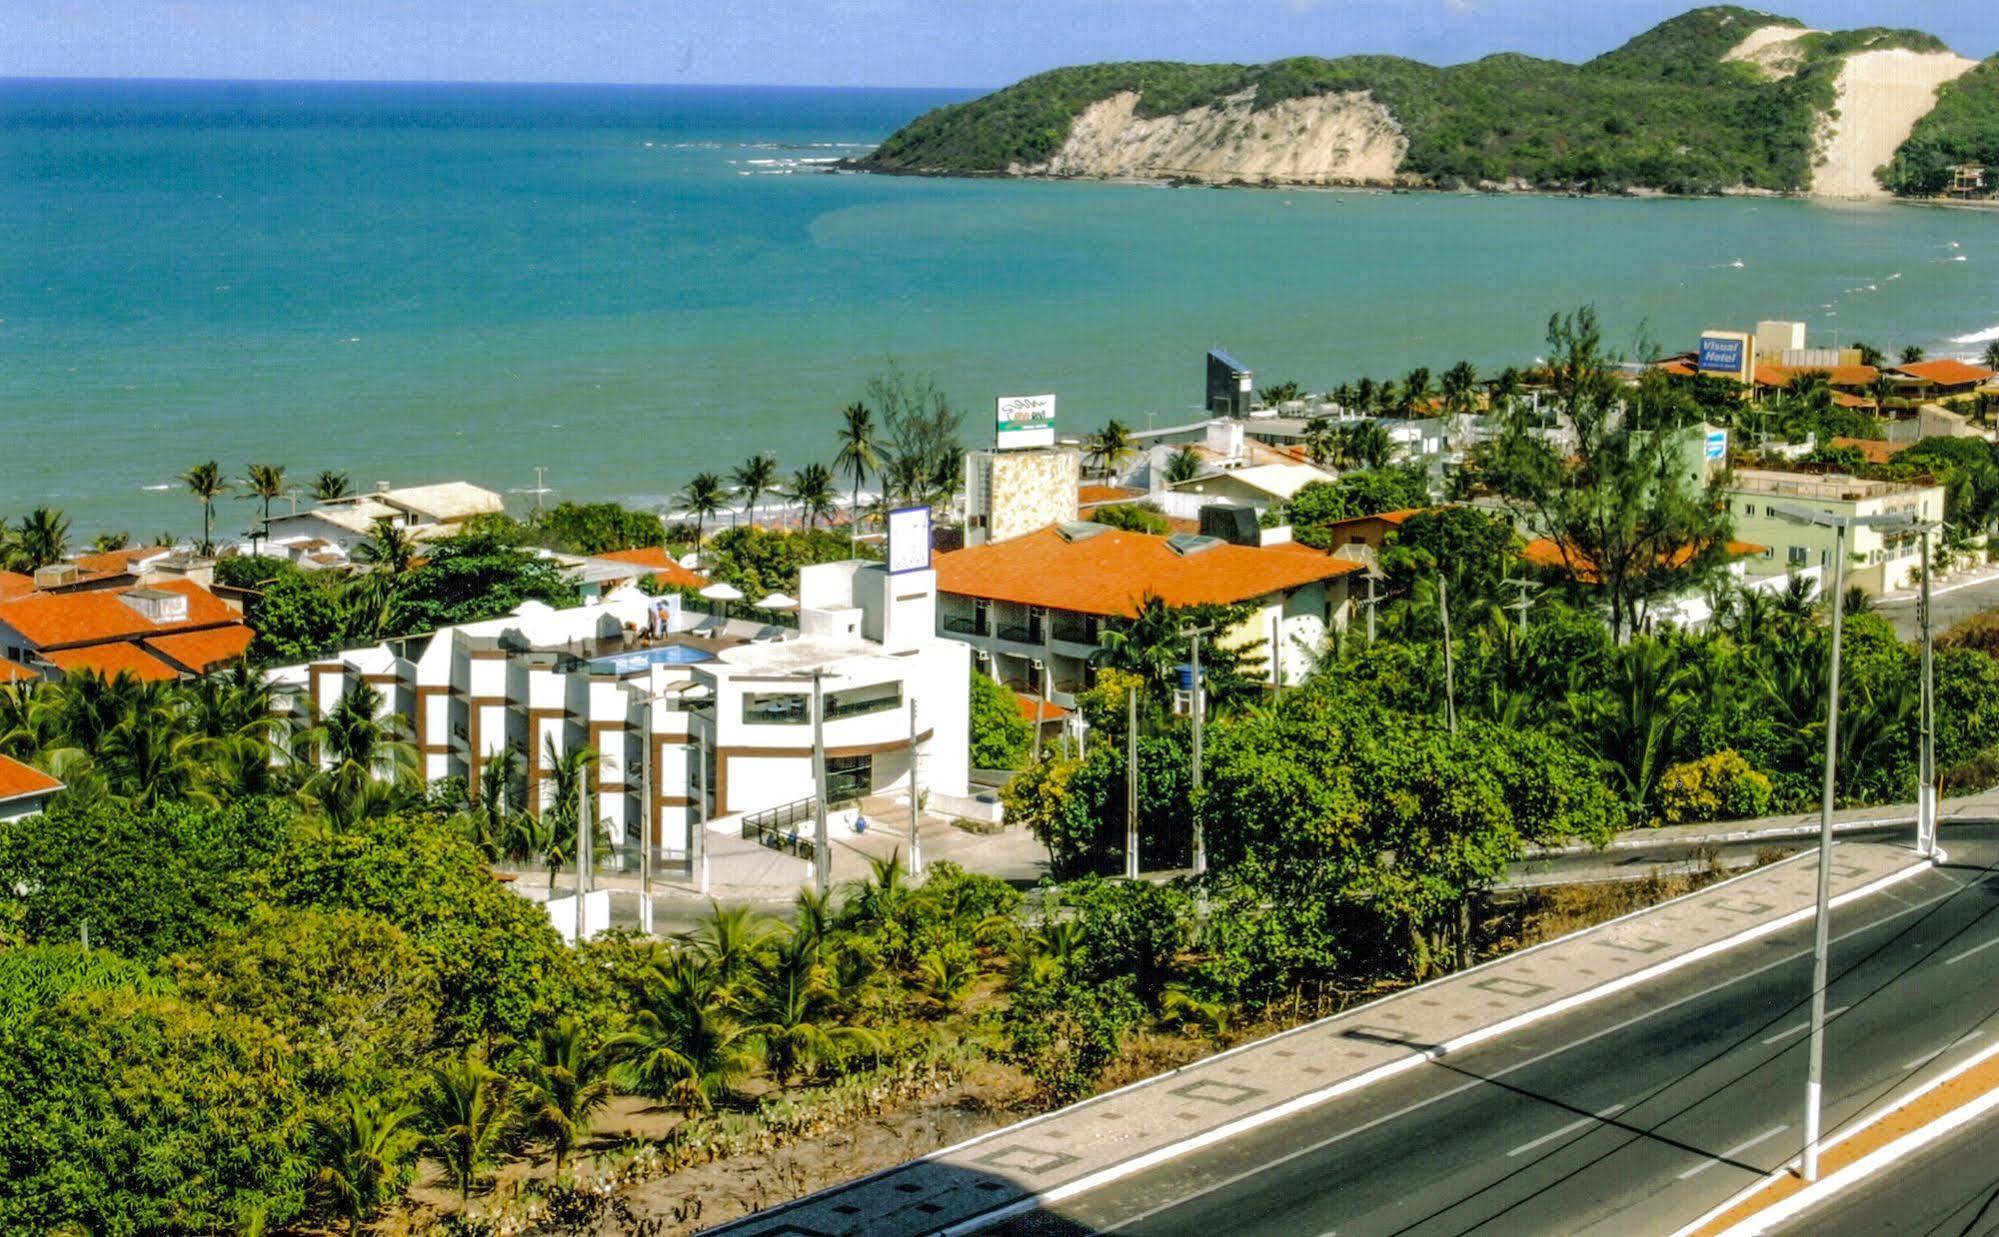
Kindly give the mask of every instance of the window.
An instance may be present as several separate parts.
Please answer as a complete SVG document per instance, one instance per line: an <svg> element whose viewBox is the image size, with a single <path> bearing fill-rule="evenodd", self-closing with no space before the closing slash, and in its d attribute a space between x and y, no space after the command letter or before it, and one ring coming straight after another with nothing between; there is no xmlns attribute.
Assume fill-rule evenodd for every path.
<svg viewBox="0 0 1999 1237"><path fill-rule="evenodd" d="M1797 567L1805 565L1807 558L1807 547L1795 546L1789 547L1787 561L1790 566Z"/></svg>
<svg viewBox="0 0 1999 1237"><path fill-rule="evenodd" d="M902 703L902 685L899 681L828 693L825 698L825 717L827 721L898 709Z"/></svg>
<svg viewBox="0 0 1999 1237"><path fill-rule="evenodd" d="M827 784L827 799L830 805L854 802L872 793L872 756L829 758L826 762Z"/></svg>
<svg viewBox="0 0 1999 1237"><path fill-rule="evenodd" d="M802 724L810 721L808 696L798 693L746 693L743 698L743 722L748 725L779 725Z"/></svg>

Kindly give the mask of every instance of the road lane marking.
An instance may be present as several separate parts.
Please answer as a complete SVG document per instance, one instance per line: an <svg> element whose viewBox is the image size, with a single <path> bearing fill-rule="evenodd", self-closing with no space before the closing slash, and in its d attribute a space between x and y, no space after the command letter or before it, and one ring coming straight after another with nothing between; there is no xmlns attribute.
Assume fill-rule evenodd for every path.
<svg viewBox="0 0 1999 1237"><path fill-rule="evenodd" d="M1107 1234L1115 1233L1284 1165L1488 1083L1474 1079L1318 1141L1236 1173L1228 1177L1102 1226L1098 1231ZM1492 1079L1503 1078L1694 1001L1709 997L1715 992L1812 956L1812 949L1801 949L1709 988L1696 991L1493 1073ZM1951 880L1952 889L1905 910L1895 911L1832 938L1834 945L1905 918L1958 895L1971 886Z"/></svg>
<svg viewBox="0 0 1999 1237"><path fill-rule="evenodd" d="M1999 946L1999 937L1965 950L1946 959L1945 965L1953 965L1963 960L1995 946Z"/></svg>
<svg viewBox="0 0 1999 1237"><path fill-rule="evenodd" d="M1677 1180L1687 1180L1703 1172L1724 1160L1731 1159L1743 1152L1773 1138L1789 1129L1790 1125L1780 1125L1722 1152L1720 1156L1709 1159L1677 1175Z"/></svg>
<svg viewBox="0 0 1999 1237"><path fill-rule="evenodd" d="M1794 1035L1809 1029L1810 1021L1804 1021L1762 1039L1761 1044L1770 1045ZM1840 1006L1826 1012L1825 1016L1828 1021L1851 1008L1850 1006Z"/></svg>
<svg viewBox="0 0 1999 1237"><path fill-rule="evenodd" d="M1565 1135L1601 1121L1623 1110L1625 1106L1621 1104L1616 1104L1600 1111L1593 1116L1581 1118L1543 1136L1521 1145L1507 1152L1509 1158L1518 1156L1560 1138Z"/></svg>
<svg viewBox="0 0 1999 1237"><path fill-rule="evenodd" d="M1974 1030L1958 1038L1948 1045L1932 1051L1917 1059L1900 1067L1904 1072L1916 1069L1928 1064L1952 1049L1956 1048L1980 1036L1983 1032L1979 1030Z"/></svg>

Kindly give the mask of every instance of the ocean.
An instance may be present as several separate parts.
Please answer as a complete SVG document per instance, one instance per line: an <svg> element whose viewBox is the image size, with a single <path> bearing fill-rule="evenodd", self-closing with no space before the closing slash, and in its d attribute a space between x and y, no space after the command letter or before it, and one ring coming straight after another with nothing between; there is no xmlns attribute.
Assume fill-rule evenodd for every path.
<svg viewBox="0 0 1999 1237"><path fill-rule="evenodd" d="M1593 302L1622 346L1644 337L1677 351L1700 330L1778 318L1808 321L1814 345L1855 340L1970 355L1999 334L1999 214L1877 205L1188 189L827 175L830 160L863 151L909 118L971 92L906 90L0 81L0 516L48 503L66 510L77 533L198 534L199 507L173 479L195 461L281 464L303 485L321 468L347 471L358 487L464 478L500 490L529 490L541 466L555 498L661 504L695 472L771 450L786 471L832 454L835 417L888 361L933 377L967 412L968 439L984 435L996 395L1057 393L1062 429L1082 433L1115 415L1138 427L1197 415L1206 349L1224 345L1266 381L1293 379L1313 388L1468 359L1488 370L1536 357L1550 313ZM247 531L252 503L224 503L218 531Z"/></svg>

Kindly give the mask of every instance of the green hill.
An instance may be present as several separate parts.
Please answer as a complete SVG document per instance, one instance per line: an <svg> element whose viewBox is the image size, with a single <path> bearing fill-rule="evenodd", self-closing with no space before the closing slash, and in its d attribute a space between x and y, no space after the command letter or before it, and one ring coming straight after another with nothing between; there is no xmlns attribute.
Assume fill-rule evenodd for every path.
<svg viewBox="0 0 1999 1237"><path fill-rule="evenodd" d="M1802 36L1793 73L1781 77L1723 57L1754 30L1772 25L1804 29L1797 21L1731 5L1692 10L1581 66L1509 53L1444 68L1387 56L1301 57L1252 66L1140 62L1091 65L1045 72L984 97L929 112L890 137L860 165L881 171L995 175L1044 163L1062 149L1076 118L1093 104L1124 91L1135 92L1139 117L1167 117L1253 90L1252 109L1268 109L1286 100L1363 91L1387 109L1409 144L1399 172L1405 182L1444 187L1510 182L1598 191L1648 188L1697 194L1743 188L1793 192L1810 184L1816 127L1831 107L1843 57L1855 51L1899 47L1920 51L1947 50L1937 39L1919 31L1876 29Z"/></svg>

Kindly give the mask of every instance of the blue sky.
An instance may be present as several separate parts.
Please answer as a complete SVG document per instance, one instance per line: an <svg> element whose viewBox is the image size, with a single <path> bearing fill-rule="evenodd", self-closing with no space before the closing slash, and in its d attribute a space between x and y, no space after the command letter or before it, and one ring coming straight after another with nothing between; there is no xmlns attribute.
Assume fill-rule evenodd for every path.
<svg viewBox="0 0 1999 1237"><path fill-rule="evenodd" d="M1582 60L1691 5L1640 0L726 0L698 4L688 0L0 0L0 76L120 76L428 80L993 86L1060 64L1113 59L1260 61L1292 54L1396 53L1448 63L1507 49ZM1968 0L1803 0L1778 9L1818 26L1905 25L1935 32L1968 56L1985 57L1999 50L1999 4Z"/></svg>

